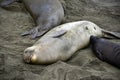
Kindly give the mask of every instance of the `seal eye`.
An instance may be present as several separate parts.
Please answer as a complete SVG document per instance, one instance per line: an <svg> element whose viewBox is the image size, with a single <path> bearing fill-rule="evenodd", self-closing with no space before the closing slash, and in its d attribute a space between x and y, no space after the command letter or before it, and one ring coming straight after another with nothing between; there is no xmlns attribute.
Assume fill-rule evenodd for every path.
<svg viewBox="0 0 120 80"><path fill-rule="evenodd" d="M96 30L95 26L94 29Z"/></svg>
<svg viewBox="0 0 120 80"><path fill-rule="evenodd" d="M84 28L87 30L89 30L87 26Z"/></svg>

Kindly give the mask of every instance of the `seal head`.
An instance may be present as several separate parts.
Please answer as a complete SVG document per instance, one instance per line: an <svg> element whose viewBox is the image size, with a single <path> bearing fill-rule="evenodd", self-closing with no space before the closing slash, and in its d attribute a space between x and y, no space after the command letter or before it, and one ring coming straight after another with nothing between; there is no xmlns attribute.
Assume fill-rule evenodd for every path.
<svg viewBox="0 0 120 80"><path fill-rule="evenodd" d="M113 43L108 41L104 39L93 36L90 37L90 42L92 46L92 49L96 56L101 60L109 63L113 65L118 67L119 69L120 67L120 44Z"/></svg>
<svg viewBox="0 0 120 80"><path fill-rule="evenodd" d="M25 50L23 56L25 57L23 57L25 62L28 63L36 61L36 56L34 54L34 48L33 47ZM34 56L34 57L33 58L33 56Z"/></svg>

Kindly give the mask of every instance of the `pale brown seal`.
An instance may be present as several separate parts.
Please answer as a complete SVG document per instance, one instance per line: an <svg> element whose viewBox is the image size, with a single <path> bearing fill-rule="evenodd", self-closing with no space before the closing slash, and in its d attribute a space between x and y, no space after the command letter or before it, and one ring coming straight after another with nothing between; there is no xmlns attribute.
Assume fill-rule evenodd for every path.
<svg viewBox="0 0 120 80"><path fill-rule="evenodd" d="M65 61L66 60L70 58L76 51L85 47L89 44L89 40L91 35L103 37L106 35L112 35L118 37L116 38L120 38L120 33L116 33L104 30L99 27L95 24L89 21L76 21L78 22L74 22L68 23L58 26L51 30L40 38L33 46L29 47L26 49L25 50L23 55L24 61L28 63L39 64L46 64L53 63L59 60ZM108 33L110 34L107 34Z"/></svg>
<svg viewBox="0 0 120 80"><path fill-rule="evenodd" d="M33 39L34 38L35 38L44 34L48 31L54 27L58 26L60 24L64 17L64 11L62 6L59 0L5 0L1 2L0 5L2 7L4 7L11 3L20 1L23 2L27 10L31 15L36 23L37 27L36 27L33 29L29 31L27 31L22 34L23 36L27 35L31 35Z"/></svg>
<svg viewBox="0 0 120 80"><path fill-rule="evenodd" d="M90 42L92 46L92 49L96 56L101 60L107 62L120 68L120 44L113 43L108 41L104 39L93 36L90 37Z"/></svg>

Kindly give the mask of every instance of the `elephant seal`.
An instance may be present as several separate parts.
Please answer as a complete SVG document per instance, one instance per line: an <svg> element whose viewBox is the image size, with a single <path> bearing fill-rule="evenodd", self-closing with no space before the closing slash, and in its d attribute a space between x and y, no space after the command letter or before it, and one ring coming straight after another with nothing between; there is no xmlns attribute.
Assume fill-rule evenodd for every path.
<svg viewBox="0 0 120 80"><path fill-rule="evenodd" d="M96 56L101 60L109 63L113 65L118 67L119 69L120 67L120 44L113 43L108 41L104 39L93 36L90 37L90 42L92 46L92 49Z"/></svg>
<svg viewBox="0 0 120 80"><path fill-rule="evenodd" d="M1 8L2 7L5 7L10 4L14 2L24 2L22 3L26 6L25 7L27 10L31 15L36 23L37 27L34 28L29 31L27 31L21 34L22 36L31 35L32 38L35 38L41 36L54 27L58 26L62 21L64 17L64 11L62 6L60 2L58 1L60 0L4 0L4 1L0 3Z"/></svg>
<svg viewBox="0 0 120 80"><path fill-rule="evenodd" d="M41 64L48 64L53 63L59 60L65 61L71 57L74 53L80 49L84 48L85 47L89 44L89 39L91 35L102 37L106 34L107 35L112 35L118 37L116 38L120 38L120 33L116 33L104 30L99 27L95 24L89 21L76 21L78 22L74 22L63 24L54 28L41 37L33 46L29 47L24 51L23 58L26 63ZM110 34L107 34L108 33Z"/></svg>

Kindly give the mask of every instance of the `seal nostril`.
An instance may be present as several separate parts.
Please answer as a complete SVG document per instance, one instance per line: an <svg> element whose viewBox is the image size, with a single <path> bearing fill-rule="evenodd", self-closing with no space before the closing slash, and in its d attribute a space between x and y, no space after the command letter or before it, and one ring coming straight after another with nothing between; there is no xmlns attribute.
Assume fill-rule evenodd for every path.
<svg viewBox="0 0 120 80"><path fill-rule="evenodd" d="M95 26L94 29L96 30Z"/></svg>
<svg viewBox="0 0 120 80"><path fill-rule="evenodd" d="M28 52L32 54L34 51L35 50L29 50Z"/></svg>
<svg viewBox="0 0 120 80"><path fill-rule="evenodd" d="M86 28L84 29L89 30L87 26L86 27Z"/></svg>

